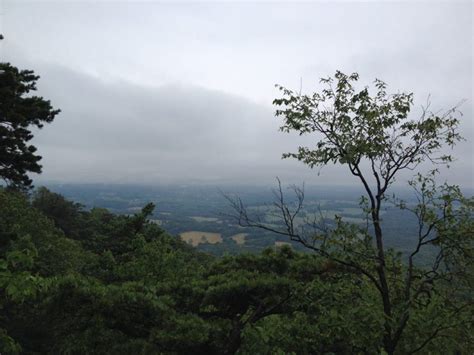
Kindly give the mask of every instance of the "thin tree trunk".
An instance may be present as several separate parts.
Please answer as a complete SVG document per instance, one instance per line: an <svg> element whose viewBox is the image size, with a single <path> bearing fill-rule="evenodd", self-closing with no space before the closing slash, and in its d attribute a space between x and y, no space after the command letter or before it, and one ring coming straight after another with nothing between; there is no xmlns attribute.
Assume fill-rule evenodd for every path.
<svg viewBox="0 0 474 355"><path fill-rule="evenodd" d="M372 217L376 241L376 245L378 254L378 259L377 272L380 284L380 290L385 318L384 325L384 335L383 340L385 351L390 355L394 354L395 346L392 337L392 326L391 322L392 314L392 307L390 297L390 292L387 280L386 272L385 257L382 231L379 218L379 207L378 205L372 213Z"/></svg>

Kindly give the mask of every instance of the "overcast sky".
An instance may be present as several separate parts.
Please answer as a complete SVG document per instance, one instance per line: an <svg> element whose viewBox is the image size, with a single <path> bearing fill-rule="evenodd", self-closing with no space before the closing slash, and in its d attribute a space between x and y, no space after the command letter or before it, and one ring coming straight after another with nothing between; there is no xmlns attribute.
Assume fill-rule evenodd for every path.
<svg viewBox="0 0 474 355"><path fill-rule="evenodd" d="M297 3L245 2L204 2L65 1L57 2L0 0L0 31L6 38L0 45L0 61L10 61L18 67L33 69L41 76L38 92L63 111L55 121L36 134L34 142L43 158L43 174L36 181L144 183L194 182L213 183L272 183L276 175L289 182L305 181L310 184L349 184L354 182L345 169L330 166L319 173L297 162L280 159L282 153L295 150L298 145L315 143L314 137L299 137L278 132L280 120L274 117L273 99L279 95L274 87L276 83L292 88L310 92L319 88L318 79L332 74L338 69L347 72L359 72L362 84L370 84L376 77L387 81L391 92L413 91L418 109L430 93L433 109L449 108L464 98L462 131L468 141L459 145L453 153L459 158L449 173L442 174L452 182L473 187L473 148L474 136L472 92L473 80L473 6L471 1L438 3L422 2L325 2Z"/></svg>

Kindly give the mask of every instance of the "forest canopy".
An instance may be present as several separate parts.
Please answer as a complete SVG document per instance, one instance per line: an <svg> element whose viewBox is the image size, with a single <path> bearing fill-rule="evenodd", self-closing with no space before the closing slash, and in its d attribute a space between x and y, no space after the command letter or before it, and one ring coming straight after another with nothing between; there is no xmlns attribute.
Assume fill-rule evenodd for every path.
<svg viewBox="0 0 474 355"><path fill-rule="evenodd" d="M378 291L364 275L315 254L299 253L288 247L267 250L261 254L214 257L199 252L145 220L153 206L148 206L134 216L118 216L98 208L87 211L44 188L31 200L17 192L0 190L0 265L1 353L211 353L379 353L383 346L383 310L377 301ZM423 290L423 296L414 308L399 345L399 354L419 349L421 353L458 351L465 354L472 350L472 308L460 308L452 315L452 307L472 297L472 289L463 294L453 293L452 283L440 282ZM394 256L390 262L395 273L406 267ZM60 209L51 208L51 201Z"/></svg>

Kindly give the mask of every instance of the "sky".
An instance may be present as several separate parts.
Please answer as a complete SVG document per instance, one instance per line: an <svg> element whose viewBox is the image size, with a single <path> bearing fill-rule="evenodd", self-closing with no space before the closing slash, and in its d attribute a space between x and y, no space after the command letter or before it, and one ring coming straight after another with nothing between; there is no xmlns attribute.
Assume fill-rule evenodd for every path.
<svg viewBox="0 0 474 355"><path fill-rule="evenodd" d="M474 140L473 107L473 2L386 2L268 2L55 1L0 0L0 31L6 38L0 45L0 61L8 61L21 68L33 69L39 75L38 92L63 111L53 123L36 132L34 142L42 156L43 173L34 180L40 182L159 183L218 183L272 184L277 175L285 182L321 185L346 185L356 183L345 167L334 166L313 170L296 161L280 159L282 153L293 151L300 145L315 146L318 137L279 133L282 120L274 115L273 99L280 96L275 84L309 93L320 90L319 78L330 76L337 70L359 73L361 85L369 85L376 77L388 83L390 92L415 92L414 119L429 96L434 110L447 109L466 99L460 108L463 113L461 131L467 139L452 151L458 160L441 176L454 183L474 188L473 144Z"/></svg>

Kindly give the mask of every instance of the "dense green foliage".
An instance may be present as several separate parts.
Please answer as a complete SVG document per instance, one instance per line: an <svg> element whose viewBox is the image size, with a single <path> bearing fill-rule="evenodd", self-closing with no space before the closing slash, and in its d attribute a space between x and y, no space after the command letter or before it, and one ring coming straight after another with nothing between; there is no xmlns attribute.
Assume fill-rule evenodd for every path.
<svg viewBox="0 0 474 355"><path fill-rule="evenodd" d="M377 301L377 291L366 277L319 256L294 252L289 248L269 249L261 254L215 257L200 253L146 220L154 206L146 205L141 212L131 216L115 215L103 209L83 210L80 205L68 201L60 196L41 187L31 198L17 192L0 190L0 352L8 354L20 353L108 353L121 354L190 353L223 354L244 353L381 353L383 313ZM447 305L437 292L449 292L450 287L444 286L423 299L431 307L423 307L410 319L409 330L402 340L402 349L413 349L421 345L436 328L442 337L434 337L422 350L468 351L473 350L470 335L470 314L460 309L455 322L444 318ZM403 267L394 255L392 264L398 269ZM464 295L452 295L451 303L456 304L456 297L468 297Z"/></svg>

